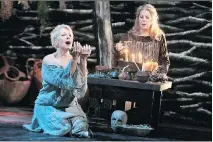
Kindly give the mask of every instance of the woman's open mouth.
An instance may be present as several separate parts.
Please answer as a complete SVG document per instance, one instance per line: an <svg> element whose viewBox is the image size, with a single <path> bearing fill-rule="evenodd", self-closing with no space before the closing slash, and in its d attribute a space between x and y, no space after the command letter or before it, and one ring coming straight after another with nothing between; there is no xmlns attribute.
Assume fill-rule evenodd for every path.
<svg viewBox="0 0 213 142"><path fill-rule="evenodd" d="M66 41L66 44L69 45L72 43L70 41Z"/></svg>

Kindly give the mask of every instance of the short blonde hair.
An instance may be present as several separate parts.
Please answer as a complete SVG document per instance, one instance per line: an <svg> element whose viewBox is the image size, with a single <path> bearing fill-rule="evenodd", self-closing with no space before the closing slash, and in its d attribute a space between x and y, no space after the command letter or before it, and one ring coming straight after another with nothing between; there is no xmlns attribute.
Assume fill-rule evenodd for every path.
<svg viewBox="0 0 213 142"><path fill-rule="evenodd" d="M73 33L71 27L67 25L63 24L59 25L58 25L51 31L50 35L51 41L52 46L56 48L58 39L60 34L60 31L63 29L68 29L71 34L72 34L72 39L73 37Z"/></svg>
<svg viewBox="0 0 213 142"><path fill-rule="evenodd" d="M159 25L159 19L158 14L156 9L153 5L149 4L144 4L146 5L143 5L137 8L136 15L135 23L133 27L130 31L131 32L134 34L139 32L140 31L139 28L140 30L139 24L139 20L140 12L143 10L145 10L149 12L151 16L152 20L151 27L149 32L150 36L154 39L158 39L165 35L163 31L161 29Z"/></svg>

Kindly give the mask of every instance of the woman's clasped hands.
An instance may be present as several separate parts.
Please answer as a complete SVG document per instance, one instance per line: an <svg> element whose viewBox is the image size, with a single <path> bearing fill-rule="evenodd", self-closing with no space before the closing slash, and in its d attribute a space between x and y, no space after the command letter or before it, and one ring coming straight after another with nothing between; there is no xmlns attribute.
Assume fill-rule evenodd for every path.
<svg viewBox="0 0 213 142"><path fill-rule="evenodd" d="M73 53L73 58L78 58L79 56L83 59L86 58L90 56L92 50L90 45L87 45L87 44L83 46L78 42L74 42L74 45L72 53Z"/></svg>

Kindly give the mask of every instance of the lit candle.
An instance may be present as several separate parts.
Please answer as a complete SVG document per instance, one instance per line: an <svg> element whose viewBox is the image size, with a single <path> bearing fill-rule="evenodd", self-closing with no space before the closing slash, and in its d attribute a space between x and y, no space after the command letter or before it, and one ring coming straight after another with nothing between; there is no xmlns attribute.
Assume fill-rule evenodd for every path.
<svg viewBox="0 0 213 142"><path fill-rule="evenodd" d="M128 62L128 49L126 49L124 50L125 54L125 61Z"/></svg>
<svg viewBox="0 0 213 142"><path fill-rule="evenodd" d="M158 63L157 62L153 62L152 69L152 71L158 68Z"/></svg>
<svg viewBox="0 0 213 142"><path fill-rule="evenodd" d="M149 67L148 71L152 71L153 65L151 60L149 63Z"/></svg>
<svg viewBox="0 0 213 142"><path fill-rule="evenodd" d="M147 71L147 68L148 64L147 63L149 62L145 62L144 64L143 62L143 70L146 71Z"/></svg>
<svg viewBox="0 0 213 142"><path fill-rule="evenodd" d="M142 55L143 54L139 53L139 63L141 63L141 70L143 70L143 66Z"/></svg>
<svg viewBox="0 0 213 142"><path fill-rule="evenodd" d="M152 71L152 63L150 62L145 62L147 63L143 63L143 70L146 71Z"/></svg>
<svg viewBox="0 0 213 142"><path fill-rule="evenodd" d="M132 62L135 62L135 56L133 52L132 55Z"/></svg>
<svg viewBox="0 0 213 142"><path fill-rule="evenodd" d="M152 71L153 65L152 61L150 61L149 64L149 71Z"/></svg>
<svg viewBox="0 0 213 142"><path fill-rule="evenodd" d="M143 54L139 53L139 63L142 63L142 55Z"/></svg>

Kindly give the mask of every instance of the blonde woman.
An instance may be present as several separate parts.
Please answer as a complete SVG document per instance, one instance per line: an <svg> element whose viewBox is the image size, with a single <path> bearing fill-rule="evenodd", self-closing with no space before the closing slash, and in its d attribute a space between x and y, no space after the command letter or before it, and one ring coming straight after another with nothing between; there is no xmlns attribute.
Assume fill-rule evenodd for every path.
<svg viewBox="0 0 213 142"><path fill-rule="evenodd" d="M123 42L127 41L131 41L131 44L129 44L129 47L127 42L127 46L129 49L129 55L134 54L134 60L139 63L144 62L147 60L151 60L157 62L160 68L159 67L159 72L166 74L168 70L170 63L168 54L167 45L164 32L163 32L159 26L158 19L158 15L156 9L153 5L149 4L145 4L145 5L138 7L137 11L136 12L136 17L134 25L130 31L123 37L121 38L120 42L116 44L116 49L120 54L120 56L124 56L123 48L124 50ZM131 61L131 56L129 56L129 61ZM139 57L139 52L140 54L141 57Z"/></svg>
<svg viewBox="0 0 213 142"><path fill-rule="evenodd" d="M65 135L70 134L70 136L89 137L92 133L89 129L88 122L86 114L82 111L81 107L78 103L77 98L81 98L85 95L87 88L87 58L90 54L91 50L90 46L86 45L82 47L79 42L74 43L73 51L73 55L69 54L73 44L73 33L70 27L67 25L62 24L55 27L51 33L51 40L52 46L56 48L56 52L55 52L44 57L42 65L42 87L36 100L35 101L34 112L31 124L27 125L24 125L24 128L31 131L38 132L42 132L46 134L53 135L61 136Z"/></svg>

